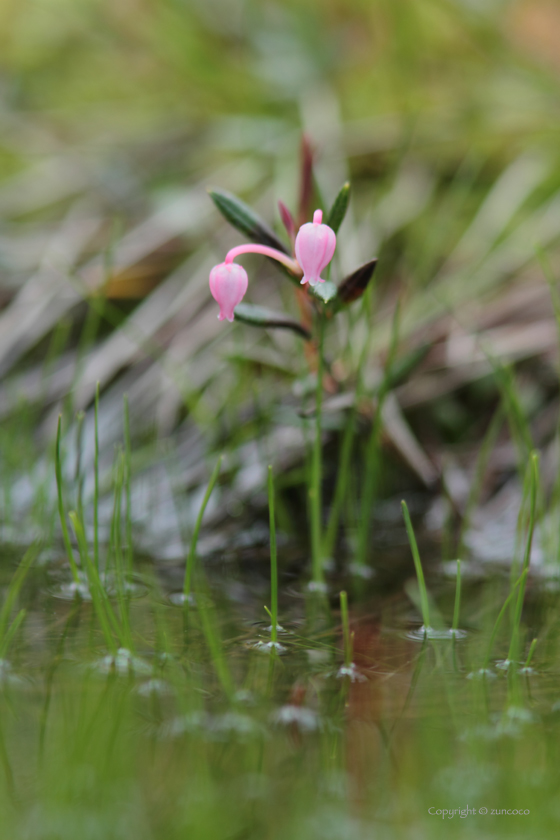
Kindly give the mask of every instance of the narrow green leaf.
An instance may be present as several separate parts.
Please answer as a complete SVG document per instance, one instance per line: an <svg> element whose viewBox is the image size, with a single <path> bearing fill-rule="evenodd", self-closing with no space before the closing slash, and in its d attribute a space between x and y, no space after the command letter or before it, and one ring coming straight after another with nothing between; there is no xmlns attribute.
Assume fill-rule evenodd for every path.
<svg viewBox="0 0 560 840"><path fill-rule="evenodd" d="M286 254L290 253L285 244L278 238L274 232L256 213L253 209L235 195L224 190L216 189L210 189L208 193L223 216L230 224L253 241L276 249Z"/></svg>
<svg viewBox="0 0 560 840"><path fill-rule="evenodd" d="M339 191L327 216L325 223L333 229L335 233L337 233L345 217L349 203L351 188L350 182L346 182Z"/></svg>
<svg viewBox="0 0 560 840"><path fill-rule="evenodd" d="M289 329L308 340L312 337L309 331L298 322L290 318L282 313L278 313L272 310L252 304L241 303L236 306L234 313L235 319L244 323L254 326L266 328Z"/></svg>
<svg viewBox="0 0 560 840"><path fill-rule="evenodd" d="M361 297L367 288L375 270L377 263L377 258L374 258L357 269L351 274L344 278L338 287L337 297L338 301L341 305L348 305Z"/></svg>

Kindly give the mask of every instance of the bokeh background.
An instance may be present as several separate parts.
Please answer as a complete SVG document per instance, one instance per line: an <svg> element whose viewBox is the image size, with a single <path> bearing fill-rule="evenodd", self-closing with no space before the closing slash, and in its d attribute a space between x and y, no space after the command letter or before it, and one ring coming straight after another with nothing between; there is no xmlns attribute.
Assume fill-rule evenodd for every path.
<svg viewBox="0 0 560 840"><path fill-rule="evenodd" d="M501 390L487 358L512 367L524 419L536 439L507 434L492 464L488 497L517 472L532 443L546 447L554 464L557 334L553 307L536 250L541 249L553 274L560 228L560 4L552 0L284 0L40 0L21 2L0 1L0 403L5 541L52 526L51 447L58 412L65 416L68 475L91 469L92 405L97 381L102 393L101 434L106 470L110 473L115 444L122 440L122 394L129 393L138 478L135 499L141 547L173 559L183 554L176 490L184 495L186 523L198 504L210 457L224 446L228 452L229 495L216 498L215 511L234 516L262 492L266 459L276 461L288 487L296 487L306 438L293 406L305 389L306 363L298 337L218 324L207 286L208 270L239 237L222 221L205 192L210 185L240 193L280 232L277 199L293 207L297 200L300 141L305 132L316 150L316 198L327 207L346 178L353 183L352 205L339 237L337 277L377 254L372 381L384 357L396 295L403 299L402 353L428 347L412 377L397 390L388 427L389 448L420 486L434 487L443 474L454 504L463 506L470 469ZM353 390L352 370L367 328L349 314L330 340L340 393ZM296 312L295 304L270 267L254 260L250 301ZM333 442L345 418L332 410ZM518 492L509 497L510 510L520 503Z"/></svg>

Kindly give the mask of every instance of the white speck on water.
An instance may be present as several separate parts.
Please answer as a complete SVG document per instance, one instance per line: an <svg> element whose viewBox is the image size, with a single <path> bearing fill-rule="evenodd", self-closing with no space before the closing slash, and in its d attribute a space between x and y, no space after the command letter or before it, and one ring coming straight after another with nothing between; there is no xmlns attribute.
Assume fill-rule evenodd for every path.
<svg viewBox="0 0 560 840"><path fill-rule="evenodd" d="M315 731L320 728L320 717L311 709L306 707L294 705L285 705L271 715L271 720L274 724L278 724L286 726L293 725L297 726L300 730L308 732Z"/></svg>

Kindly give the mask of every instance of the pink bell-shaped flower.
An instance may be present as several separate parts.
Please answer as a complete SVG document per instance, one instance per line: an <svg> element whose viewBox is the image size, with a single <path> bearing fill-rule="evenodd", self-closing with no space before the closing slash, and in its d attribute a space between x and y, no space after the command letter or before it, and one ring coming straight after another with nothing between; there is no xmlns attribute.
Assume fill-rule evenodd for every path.
<svg viewBox="0 0 560 840"><path fill-rule="evenodd" d="M220 321L226 319L231 322L234 320L234 309L241 302L248 288L248 277L244 268L240 265L233 262L225 262L216 266L211 270L209 280L211 294L220 306L220 311L218 317Z"/></svg>
<svg viewBox="0 0 560 840"><path fill-rule="evenodd" d="M302 285L308 282L311 286L315 286L318 282L325 282L320 276L321 271L326 267L333 257L336 246L336 234L328 225L322 223L322 210L315 210L312 223L307 223L300 227L295 243L295 251L298 263L303 271Z"/></svg>

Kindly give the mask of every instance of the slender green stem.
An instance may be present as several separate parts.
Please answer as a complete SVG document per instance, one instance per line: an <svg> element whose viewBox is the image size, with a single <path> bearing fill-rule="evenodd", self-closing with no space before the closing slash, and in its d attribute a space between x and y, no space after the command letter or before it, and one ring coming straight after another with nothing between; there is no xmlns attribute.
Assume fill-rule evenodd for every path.
<svg viewBox="0 0 560 840"><path fill-rule="evenodd" d="M113 468L114 483L113 498L113 506L110 531L110 545L113 562L118 581L120 581L122 576L121 526L121 508L124 465L124 457L120 446L117 452L117 461Z"/></svg>
<svg viewBox="0 0 560 840"><path fill-rule="evenodd" d="M465 546L465 536L470 525L474 509L480 497L485 472L490 454L494 448L499 432L504 420L504 411L503 404L500 404L494 414L487 429L476 459L473 479L461 523L458 540L457 555L463 557Z"/></svg>
<svg viewBox="0 0 560 840"><path fill-rule="evenodd" d="M118 639L123 640L122 631L114 614L96 569L90 561L85 534L82 523L76 512L70 511L69 517L76 536L81 558L88 577L89 588L96 613L108 647L112 653L116 653L117 648L111 627Z"/></svg>
<svg viewBox="0 0 560 840"><path fill-rule="evenodd" d="M560 295L558 291L556 278L547 254L539 244L535 248L537 257L548 285L553 306L557 330L558 344L559 352L560 350ZM560 496L560 473L558 470L556 478L551 494L550 501L551 509L558 507ZM560 562L560 528L557 532L556 545L556 552L557 562ZM556 432L556 445L560 445L560 418L559 416ZM557 361L557 373L560 377L560 351ZM560 520L556 515L557 529L560 525Z"/></svg>
<svg viewBox="0 0 560 840"><path fill-rule="evenodd" d="M126 537L127 571L129 576L132 576L133 566L132 525L131 479L131 445L129 408L128 395L124 394L123 398L124 414L125 463L124 480L126 503L125 525L126 529Z"/></svg>
<svg viewBox="0 0 560 840"><path fill-rule="evenodd" d="M500 391L512 438L518 454L518 468L521 479L525 470L527 459L533 447L531 431L524 412L518 390L516 386L514 373L510 367L501 363L490 356L489 360L493 367L497 384Z"/></svg>
<svg viewBox="0 0 560 840"><path fill-rule="evenodd" d="M270 539L271 590L271 642L277 642L278 610L278 583L277 560L277 549L275 519L274 490L274 484L272 466L268 465L268 493L269 515Z"/></svg>
<svg viewBox="0 0 560 840"><path fill-rule="evenodd" d="M0 661L5 659L11 644L27 613L26 609L21 609L16 615L9 627L2 641L0 648Z"/></svg>
<svg viewBox="0 0 560 840"><path fill-rule="evenodd" d="M537 495L539 480L539 460L537 452L532 452L531 458L530 512L529 526L522 569L522 574L525 573L525 578L519 589L513 623L508 659L512 661L516 658L518 646L520 626L525 592L526 580L529 568L531 552L535 526Z"/></svg>
<svg viewBox="0 0 560 840"><path fill-rule="evenodd" d="M524 537L528 522L527 504L530 509L530 500L532 476L531 477L532 468L530 460L523 477L521 502L517 518L515 537L515 548L510 569L510 583L512 584L518 577L521 571L520 566L523 560L518 556L521 544L525 542Z"/></svg>
<svg viewBox="0 0 560 840"><path fill-rule="evenodd" d="M406 502L403 500L401 503L408 538L411 549L417 577L420 595L423 622L425 631L431 627L430 620L428 596L419 552L410 516Z"/></svg>
<svg viewBox="0 0 560 840"><path fill-rule="evenodd" d="M83 484L82 465L83 439L85 415L84 411L78 411L76 418L77 422L76 443L77 450L76 461L76 475L75 475L77 486L77 509L83 520Z"/></svg>
<svg viewBox="0 0 560 840"><path fill-rule="evenodd" d="M21 589L24 581L31 567L39 552L39 546L36 542L26 551L11 580L8 588L4 602L0 611L0 645L5 646L4 638L12 609ZM0 654L0 658L3 658L3 654Z"/></svg>
<svg viewBox="0 0 560 840"><path fill-rule="evenodd" d="M487 670L496 636L501 623L508 607L514 596L515 592L519 586L524 586L528 572L527 568L520 576L512 588L503 605L499 613L493 628L490 638L485 659L483 665L483 670Z"/></svg>
<svg viewBox="0 0 560 840"><path fill-rule="evenodd" d="M454 608L452 628L454 630L458 629L460 611L461 597L461 560L457 558L456 585Z"/></svg>
<svg viewBox="0 0 560 840"><path fill-rule="evenodd" d="M62 418L60 414L58 418L55 457L55 468L58 502L58 509L64 544L75 584L79 582L79 575L72 548L69 535L64 507L62 491L62 475L60 445L61 437L61 426Z"/></svg>
<svg viewBox="0 0 560 840"><path fill-rule="evenodd" d="M358 363L354 404L351 408L346 421L340 454L335 490L329 514L323 547L323 558L332 558L344 502L347 498L352 452L356 432L358 404L363 394L363 373L366 362L369 355L373 330L368 329L367 336L364 342ZM366 292L362 306L363 311L368 312L367 306L370 295Z"/></svg>
<svg viewBox="0 0 560 840"><path fill-rule="evenodd" d="M348 600L346 591L340 591L340 602L344 643L344 659L345 667L349 668L352 664L353 654L352 636L350 632L348 605Z"/></svg>
<svg viewBox="0 0 560 840"><path fill-rule="evenodd" d="M93 511L94 533L94 561L96 569L99 570L99 407L100 385L99 380L96 384L95 394L94 417L94 498Z"/></svg>
<svg viewBox="0 0 560 840"><path fill-rule="evenodd" d="M537 638L534 638L530 646L526 661L525 662L525 668L528 668L533 657L536 647L538 640Z"/></svg>
<svg viewBox="0 0 560 840"><path fill-rule="evenodd" d="M327 524L323 547L323 558L332 558L342 510L347 491L352 451L356 427L356 410L353 406L346 421L342 443L336 486Z"/></svg>
<svg viewBox="0 0 560 840"><path fill-rule="evenodd" d="M391 374L398 345L400 318L400 303L398 302L394 312L390 344L382 380L378 390L376 411L366 448L365 461L365 469L361 502L357 562L361 566L366 564L368 550L371 520L371 515L374 499L378 469L376 464L379 448L379 440L382 424L382 415L385 399L390 390L392 378Z"/></svg>
<svg viewBox="0 0 560 840"><path fill-rule="evenodd" d="M123 561L121 524L122 516L122 497L125 469L125 456L121 449L118 456L115 475L113 513L111 531L111 542L114 559L118 605L122 623L125 628L129 628L129 605L126 590L126 572Z"/></svg>
<svg viewBox="0 0 560 840"><path fill-rule="evenodd" d="M204 514L209 500L218 479L222 461L224 455L220 455L212 474L200 509L195 523L186 564L184 583L184 590L185 602L188 602L188 598L191 592L192 578L196 556L196 551L199 534Z"/></svg>
<svg viewBox="0 0 560 840"><path fill-rule="evenodd" d="M233 702L234 698L234 685L232 675L226 658L224 655L223 643L215 616L215 610L208 591L204 591L204 596L198 600L198 613L205 638L216 673L228 698Z"/></svg>
<svg viewBox="0 0 560 840"><path fill-rule="evenodd" d="M325 313L321 311L318 316L318 355L317 378L315 408L315 434L312 454L311 477L309 492L311 523L312 575L313 583L320 584L324 582L324 575L321 538L322 496L322 405L324 361L323 352L325 325Z"/></svg>

